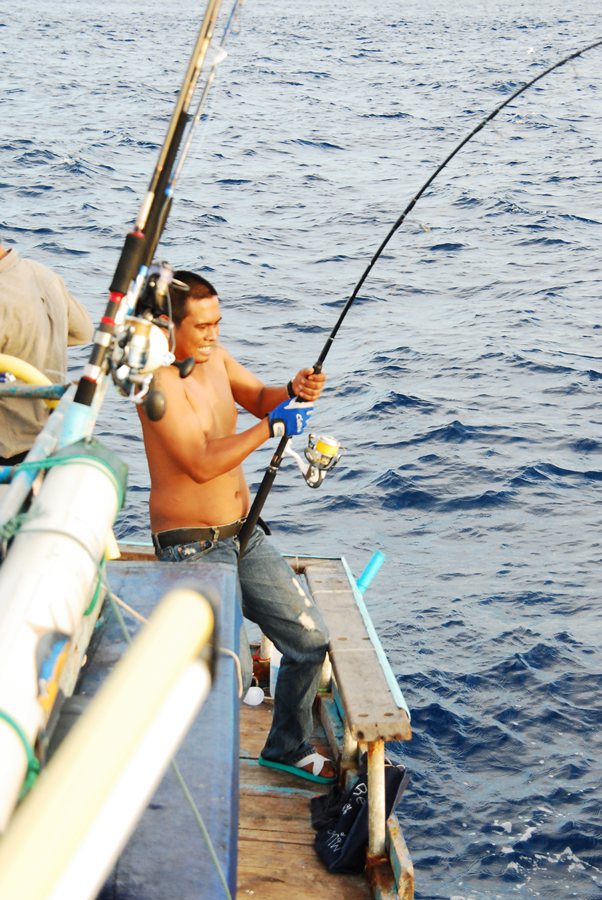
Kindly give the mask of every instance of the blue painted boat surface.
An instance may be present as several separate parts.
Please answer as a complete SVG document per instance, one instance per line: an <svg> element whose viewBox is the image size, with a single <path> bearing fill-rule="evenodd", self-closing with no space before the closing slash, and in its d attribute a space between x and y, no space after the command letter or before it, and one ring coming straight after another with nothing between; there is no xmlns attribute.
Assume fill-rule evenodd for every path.
<svg viewBox="0 0 602 900"><path fill-rule="evenodd" d="M99 896L99 900L123 900L127 898L197 900L201 897L222 898L224 890L173 771L169 768ZM201 813L232 895L236 893L237 868L239 752L238 680L233 660L226 656L216 658L216 671L211 693L189 731L177 756L178 766ZM192 587L210 600L216 608L220 645L238 653L240 620L235 571L227 565L180 564L154 563L150 574L148 562L118 562L108 563L108 579L112 591L146 619L166 592L177 584ZM107 603L89 648L87 663L83 669L72 699L66 705L52 750L56 749L70 725L100 688L105 678L127 648L127 642L116 617ZM132 638L139 627L127 622Z"/></svg>

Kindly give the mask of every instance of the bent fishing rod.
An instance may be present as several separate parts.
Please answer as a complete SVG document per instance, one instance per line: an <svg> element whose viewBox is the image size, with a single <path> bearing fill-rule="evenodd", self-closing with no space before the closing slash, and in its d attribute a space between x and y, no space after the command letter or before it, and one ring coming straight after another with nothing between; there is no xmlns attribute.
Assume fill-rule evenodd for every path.
<svg viewBox="0 0 602 900"><path fill-rule="evenodd" d="M602 46L602 38L597 40L573 52L547 68L516 90L475 126L448 155L425 182L414 196L394 223L369 262L352 292L327 339L313 368L315 373L319 373L341 326L366 280L388 244L419 200L439 175L464 146L506 107L535 84L560 67L589 51ZM277 474L291 438L285 435L281 439L275 452L266 470L246 520L239 534L240 550L244 549L259 518Z"/></svg>
<svg viewBox="0 0 602 900"><path fill-rule="evenodd" d="M119 390L127 396L135 389L134 399L139 402L145 398L145 409L150 418L159 419L165 410L164 400L157 391L149 391L153 373L158 366L173 361L170 344L159 328L150 328L163 323L155 320L169 308L168 288L173 272L167 265L151 265L170 212L176 183L191 145L193 132L200 120L217 67L225 56L224 45L243 0L235 0L225 26L220 45L210 66L196 111L190 114L199 81L207 60L222 0L207 0L207 5L150 182L132 230L127 234L110 287L107 306L96 331L89 361L79 382L72 406L71 441L81 437L105 375L109 369ZM183 378L191 370L191 366L179 368Z"/></svg>

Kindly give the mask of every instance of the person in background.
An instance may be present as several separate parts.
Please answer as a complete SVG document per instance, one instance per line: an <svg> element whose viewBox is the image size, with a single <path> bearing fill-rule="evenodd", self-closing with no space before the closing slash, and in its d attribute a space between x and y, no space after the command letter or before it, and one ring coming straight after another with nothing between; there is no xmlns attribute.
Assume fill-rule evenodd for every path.
<svg viewBox="0 0 602 900"><path fill-rule="evenodd" d="M276 688L272 725L259 764L279 769L319 783L332 782L337 776L332 762L316 751L309 741L313 730L312 708L328 643L327 629L315 602L261 528L256 526L241 554L238 535L250 507L250 492L241 467L246 457L272 437L291 436L303 432L314 401L321 395L326 376L302 368L286 386L267 386L229 354L219 340L220 302L215 289L207 280L191 272L177 271L170 293L175 334L175 360L193 357L196 364L191 374L183 380L175 366L160 368L153 383L166 399L166 414L158 421L151 421L138 406L151 478L150 515L156 556L164 562L196 561L229 563L237 569L241 590L243 615L257 624L283 655ZM248 429L237 432L237 405L245 409L259 420ZM247 640L243 637L240 650L244 670L249 680L251 663Z"/></svg>
<svg viewBox="0 0 602 900"><path fill-rule="evenodd" d="M0 243L0 353L16 357L34 366L55 383L65 383L67 371L67 346L86 344L92 339L93 324L86 308L69 293L62 278L41 264L24 258L14 249L6 249ZM0 398L0 465L15 465L23 460L48 418L49 410L42 400Z"/></svg>

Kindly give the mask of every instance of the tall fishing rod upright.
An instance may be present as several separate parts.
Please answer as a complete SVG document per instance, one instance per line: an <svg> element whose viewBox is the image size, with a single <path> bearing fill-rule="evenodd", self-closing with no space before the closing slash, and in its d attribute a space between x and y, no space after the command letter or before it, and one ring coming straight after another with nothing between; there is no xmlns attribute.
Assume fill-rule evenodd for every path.
<svg viewBox="0 0 602 900"><path fill-rule="evenodd" d="M313 368L316 373L321 372L324 361L343 322L368 276L389 242L420 198L447 165L470 140L505 107L536 83L555 70L588 51L602 46L602 38L597 40L569 54L539 73L529 81L517 89L484 118L473 129L448 155L425 182L408 204L395 222L367 265L332 329ZM239 534L240 550L244 549L258 520L279 468L290 437L283 437L280 442L265 473L244 525Z"/></svg>
<svg viewBox="0 0 602 900"><path fill-rule="evenodd" d="M78 385L74 400L75 407L81 410L91 407L97 390L105 375L107 355L117 326L123 315L123 299L129 292L134 301L139 295L170 211L172 199L172 175L187 122L193 97L213 35L222 0L208 0L205 12L187 70L185 74L151 180L133 229L126 237L110 287L108 303L95 336L90 358Z"/></svg>

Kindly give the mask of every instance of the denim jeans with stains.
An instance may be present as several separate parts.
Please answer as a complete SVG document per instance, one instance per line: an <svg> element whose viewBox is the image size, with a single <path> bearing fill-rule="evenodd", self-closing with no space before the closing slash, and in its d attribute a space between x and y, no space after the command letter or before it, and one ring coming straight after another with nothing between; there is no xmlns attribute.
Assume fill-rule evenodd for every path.
<svg viewBox="0 0 602 900"><path fill-rule="evenodd" d="M164 548L156 553L161 561L192 562L199 559L237 565L244 616L256 624L283 654L277 682L272 725L262 755L271 760L290 761L311 750L310 738L313 729L312 708L328 643L328 633L321 614L295 574L261 529L256 526L241 558L238 538L228 538L218 542L204 541ZM249 647L243 627L241 634L241 663L247 687L252 664Z"/></svg>

